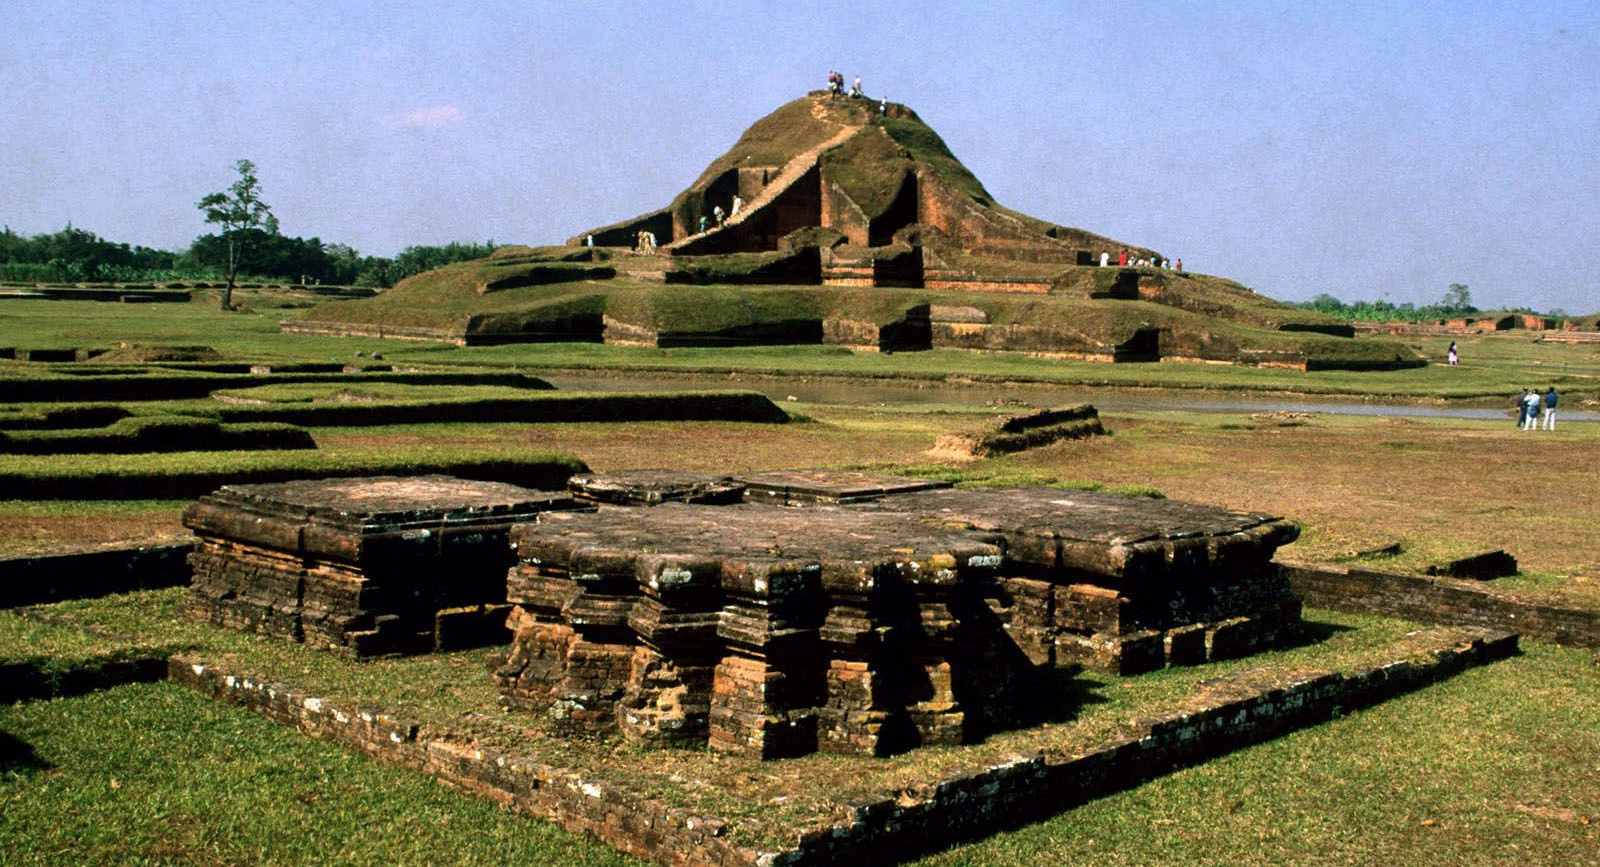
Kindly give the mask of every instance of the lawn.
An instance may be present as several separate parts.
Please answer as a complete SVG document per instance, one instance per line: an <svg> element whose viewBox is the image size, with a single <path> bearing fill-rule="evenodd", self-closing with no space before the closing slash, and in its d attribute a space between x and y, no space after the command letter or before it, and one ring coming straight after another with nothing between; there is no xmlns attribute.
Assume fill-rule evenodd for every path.
<svg viewBox="0 0 1600 867"><path fill-rule="evenodd" d="M378 349L394 365L654 378L681 389L837 378L917 384L945 396L920 403L784 402L799 422L481 423L318 427L316 467L335 472L433 459L478 464L536 454L569 456L598 471L653 467L722 472L810 466L857 467L1016 483L1067 482L1283 514L1303 524L1303 538L1281 554L1319 562L1349 562L1356 551L1398 541L1402 553L1368 565L1410 571L1459 554L1505 547L1525 571L1509 584L1571 598L1600 599L1600 540L1593 461L1600 425L1570 422L1554 434L1516 432L1509 421L1318 415L1303 418L1145 408L1101 414L1111 434L1000 458L945 464L927 454L941 433L977 431L1065 386L1091 396L1218 393L1497 407L1522 386L1556 384L1574 410L1596 401L1600 351L1533 343L1525 334L1461 340L1463 366L1360 374L1178 364L1106 365L995 353L854 353L831 347L654 350L578 343L463 349L438 344L279 335L276 312L222 315L211 306L9 301L0 304L0 346L109 346L120 340L215 348L226 357L259 362L356 361ZM1403 698L1091 803L1051 820L929 858L931 864L1592 863L1600 812L1600 667L1594 654L1525 642L1525 654ZM1 863L551 863L624 863L594 844L161 684L0 709L5 765L0 780ZM60 665L142 647L191 647L306 687L422 714L497 713L478 653L352 666L300 648L192 625L174 614L181 589L51 606L55 616L133 636L131 641L96 637L0 615L0 652L9 659L41 656ZM0 500L0 553L19 554L183 538L178 516L187 499ZM0 469L17 477L162 478L222 467L255 468L263 456L182 454L165 456L2 458ZM1085 676L1078 737L1224 669L1211 666L1120 681ZM932 749L857 774L859 760L818 757L778 764L833 793L971 759ZM1313 611L1328 641L1271 658L1318 664L1381 649L1410 624ZM763 792L762 772L692 752L653 757L685 780L712 774L728 786L693 796L731 815ZM986 750L1029 747L1029 734L998 737ZM0 360L0 377L29 376L30 364ZM286 389L255 396L294 401L316 390ZM627 782L652 779L619 763L609 772ZM1435 358L1448 340L1415 341ZM687 786L669 783L658 794L677 797Z"/></svg>
<svg viewBox="0 0 1600 867"><path fill-rule="evenodd" d="M638 863L604 847L451 790L421 775L390 767L297 734L251 714L217 704L181 687L156 684L122 687L84 697L27 703L0 710L0 863L20 865L103 864L151 865L280 864L313 865L535 864L618 865Z"/></svg>

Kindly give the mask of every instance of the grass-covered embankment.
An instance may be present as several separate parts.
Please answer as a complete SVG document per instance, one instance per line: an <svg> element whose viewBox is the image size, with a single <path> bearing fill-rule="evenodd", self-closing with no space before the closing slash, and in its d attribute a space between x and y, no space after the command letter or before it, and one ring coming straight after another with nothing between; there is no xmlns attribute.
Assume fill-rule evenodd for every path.
<svg viewBox="0 0 1600 867"><path fill-rule="evenodd" d="M568 455L534 451L510 454L500 449L461 449L444 447L399 450L380 447L338 449L330 451L245 452L189 452L170 454L17 456L0 454L0 496L9 499L57 499L82 500L195 498L227 484L245 484L344 476L441 474L511 483L535 489L560 490L571 475L588 470L584 462Z"/></svg>
<svg viewBox="0 0 1600 867"><path fill-rule="evenodd" d="M0 454L132 454L187 451L279 450L316 448L310 434L295 425L276 422L258 422L223 424L211 419L176 415L122 418L101 429L0 431Z"/></svg>

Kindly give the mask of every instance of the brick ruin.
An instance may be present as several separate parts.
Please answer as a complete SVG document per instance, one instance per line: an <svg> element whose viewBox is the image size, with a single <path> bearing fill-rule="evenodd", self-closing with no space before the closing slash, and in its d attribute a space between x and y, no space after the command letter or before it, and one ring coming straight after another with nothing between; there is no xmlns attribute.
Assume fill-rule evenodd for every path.
<svg viewBox="0 0 1600 867"><path fill-rule="evenodd" d="M871 100L835 100L817 91L785 105L753 125L729 152L716 160L666 207L629 220L587 230L567 240L567 244L632 248L643 231L656 237L661 254L680 256L796 251L796 246L813 248L803 278L790 275L786 282L808 282L839 286L882 286L1037 292L1050 291L1052 271L1000 266L1000 274L978 275L968 259L974 256L998 262L1086 265L1124 253L1154 262L1162 258L1154 251L1002 209L909 106Z"/></svg>
<svg viewBox="0 0 1600 867"><path fill-rule="evenodd" d="M768 758L822 751L880 756L924 744L966 743L994 730L1035 722L1052 711L1061 675L1082 666L1125 674L1243 655L1282 641L1298 626L1300 606L1271 557L1298 529L1274 517L1154 500L1042 488L910 491L862 501L863 479L829 487L824 474L772 474L789 480L789 504L857 499L855 504L782 508L755 502L729 506L667 503L655 508L610 508L591 515L549 513L511 530L519 561L508 577L512 647L489 662L507 704L543 711L565 728L611 731L648 743L709 743L713 748Z"/></svg>
<svg viewBox="0 0 1600 867"><path fill-rule="evenodd" d="M191 615L229 628L275 635L360 657L494 643L501 639L492 626L505 618L504 579L512 560L506 538L512 523L532 520L545 511L580 507L570 496L498 483L425 476L311 480L271 484L226 486L189 506L182 522L200 538L188 560L194 576L186 608Z"/></svg>
<svg viewBox="0 0 1600 867"><path fill-rule="evenodd" d="M881 756L926 744L957 744L1063 713L1067 683L1080 666L1123 675L1243 655L1281 642L1298 628L1300 606L1272 556L1298 529L1273 516L1156 500L1047 488L953 490L938 481L840 471L780 471L725 477L663 471L574 476L571 496L443 477L344 479L226 487L192 505L183 520L198 536L189 612L219 625L285 637L357 657L503 643L511 630L509 650L490 654L488 666L506 705L547 715L557 730L620 733L641 743L698 745L766 759L815 751Z"/></svg>

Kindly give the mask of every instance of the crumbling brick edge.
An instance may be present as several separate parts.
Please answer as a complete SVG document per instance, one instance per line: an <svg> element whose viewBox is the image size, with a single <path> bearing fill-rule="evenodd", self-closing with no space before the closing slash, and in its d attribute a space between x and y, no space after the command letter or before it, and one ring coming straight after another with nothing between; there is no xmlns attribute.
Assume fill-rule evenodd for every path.
<svg viewBox="0 0 1600 867"><path fill-rule="evenodd" d="M1555 603L1538 595L1486 585L1479 581L1436 576L1411 575L1347 567L1291 563L1284 566L1291 588L1309 606L1403 618L1416 621L1472 626L1511 631L1564 646L1600 648L1600 609L1583 609Z"/></svg>
<svg viewBox="0 0 1600 867"><path fill-rule="evenodd" d="M286 685L243 678L195 658L177 654L170 660L168 679L296 729L432 775L442 781L604 842L625 853L670 865L786 865L890 863L1040 819L1101 796L1132 787L1165 774L1448 678L1466 669L1516 654L1518 636L1468 626L1416 632L1395 661L1351 673L1257 668L1209 680L1177 710L1130 722L1126 734L1073 754L1034 753L904 790L891 797L839 805L834 824L797 830L794 845L782 850L760 850L729 841L727 820L693 813L568 769L431 735L423 726L376 710L339 706Z"/></svg>

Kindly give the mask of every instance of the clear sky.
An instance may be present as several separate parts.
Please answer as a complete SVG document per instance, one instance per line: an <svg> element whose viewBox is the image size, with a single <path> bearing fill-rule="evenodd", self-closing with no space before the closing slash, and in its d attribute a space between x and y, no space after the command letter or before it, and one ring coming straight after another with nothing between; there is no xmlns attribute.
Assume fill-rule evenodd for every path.
<svg viewBox="0 0 1600 867"><path fill-rule="evenodd" d="M194 202L231 183L236 159L251 158L284 232L391 256L407 245L465 241L544 244L663 206L758 118L821 85L829 68L862 77L867 94L911 105L1004 206L1157 249L1195 270L1232 277L1272 297L1436 302L1452 282L1468 284L1479 307L1520 305L1578 313L1600 311L1590 272L1600 257L1600 4L1590 0L1499 2L1004 2L485 2L183 2L179 0L9 0L0 12L0 222L28 235L74 225L113 240L177 250L208 230Z"/></svg>

